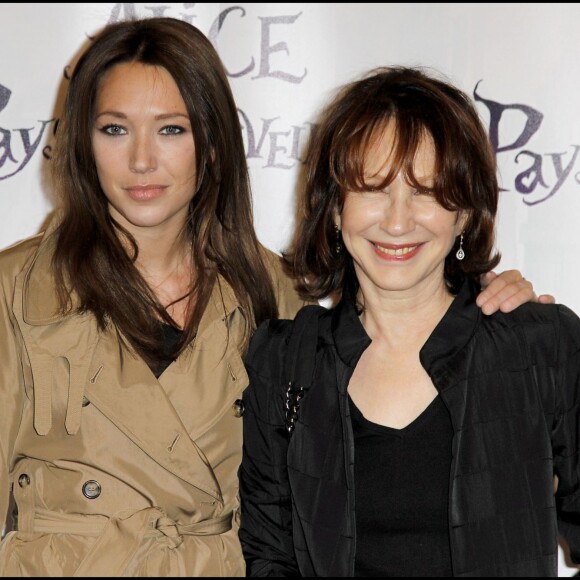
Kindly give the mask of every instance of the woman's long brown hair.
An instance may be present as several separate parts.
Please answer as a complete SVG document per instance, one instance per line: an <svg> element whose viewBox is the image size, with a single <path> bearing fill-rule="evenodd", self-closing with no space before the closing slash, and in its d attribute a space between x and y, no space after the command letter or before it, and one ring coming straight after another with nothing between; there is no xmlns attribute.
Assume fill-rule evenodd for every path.
<svg viewBox="0 0 580 580"><path fill-rule="evenodd" d="M100 186L91 143L96 95L103 75L118 63L134 62L163 67L172 75L186 104L191 122L197 157L197 191L192 201L184 235L191 241L191 255L195 274L190 293L192 304L182 337L173 354L175 358L193 339L219 272L228 281L249 317L243 348L254 328L263 320L277 316L276 300L271 279L264 263L254 228L250 185L238 113L223 65L209 40L194 26L174 18L156 17L112 24L104 28L80 59L72 76L57 134L53 167L54 186L62 206L62 220L56 232L57 240L53 263L61 309L65 312L71 309L71 292L78 294L80 310L93 312L102 328L110 321L149 364L155 364L164 348L158 320L176 326L134 265L139 251L136 242L109 214L107 200ZM121 239L129 240L132 250L128 253Z"/></svg>

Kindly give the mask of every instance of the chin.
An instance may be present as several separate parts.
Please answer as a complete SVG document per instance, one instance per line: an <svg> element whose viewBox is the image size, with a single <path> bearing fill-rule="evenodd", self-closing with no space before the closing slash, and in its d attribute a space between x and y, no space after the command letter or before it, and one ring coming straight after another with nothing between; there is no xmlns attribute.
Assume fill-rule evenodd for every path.
<svg viewBox="0 0 580 580"><path fill-rule="evenodd" d="M136 212L132 213L128 213L123 216L126 223L132 227L145 228L149 228L159 226L168 220L167 215L160 215L156 212Z"/></svg>
<svg viewBox="0 0 580 580"><path fill-rule="evenodd" d="M416 286L421 282L419 281L404 280L398 279L393 279L393 277L387 279L378 279L370 280L375 288L382 291L395 292L406 291L410 290Z"/></svg>

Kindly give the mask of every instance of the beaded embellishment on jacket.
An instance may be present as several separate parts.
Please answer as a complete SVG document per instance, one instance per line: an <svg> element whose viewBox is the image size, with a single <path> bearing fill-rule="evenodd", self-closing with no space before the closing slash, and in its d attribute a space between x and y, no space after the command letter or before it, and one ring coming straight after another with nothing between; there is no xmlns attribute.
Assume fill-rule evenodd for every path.
<svg viewBox="0 0 580 580"><path fill-rule="evenodd" d="M295 386L293 382L289 382L286 394L286 428L289 434L292 434L295 427L295 423L298 416L298 413L300 402L304 395L304 388L302 387Z"/></svg>

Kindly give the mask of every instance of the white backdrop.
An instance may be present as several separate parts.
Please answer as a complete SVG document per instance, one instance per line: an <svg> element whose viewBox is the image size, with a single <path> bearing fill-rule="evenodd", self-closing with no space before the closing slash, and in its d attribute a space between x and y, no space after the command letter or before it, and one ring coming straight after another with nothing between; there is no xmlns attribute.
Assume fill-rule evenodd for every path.
<svg viewBox="0 0 580 580"><path fill-rule="evenodd" d="M580 314L579 273L578 269L580 201L580 43L580 4L333 3L329 4L292 3L72 4L0 4L0 249L39 230L53 206L43 175L50 160L54 126L66 81L66 68L72 66L83 43L106 23L134 16L168 15L188 20L200 28L215 44L227 68L240 111L254 193L256 226L260 240L279 253L289 240L293 225L295 192L306 141L317 112L340 84L355 79L371 67L390 64L434 66L473 97L495 143L502 186L497 243L503 257L498 269L519 268L539 292L548 292ZM567 567L561 557L560 576L570 576L576 571Z"/></svg>

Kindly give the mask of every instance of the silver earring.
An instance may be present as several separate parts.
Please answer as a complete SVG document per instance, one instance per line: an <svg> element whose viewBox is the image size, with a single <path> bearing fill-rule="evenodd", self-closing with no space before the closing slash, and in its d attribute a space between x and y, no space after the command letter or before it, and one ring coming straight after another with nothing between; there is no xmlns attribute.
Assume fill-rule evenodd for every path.
<svg viewBox="0 0 580 580"><path fill-rule="evenodd" d="M461 234L460 239L460 245L458 251L456 252L456 256L457 260L462 261L465 257L465 253L463 249L463 234Z"/></svg>
<svg viewBox="0 0 580 580"><path fill-rule="evenodd" d="M341 254L343 246L342 245L341 235L341 231L338 225L334 224L335 236L335 253L337 256Z"/></svg>

